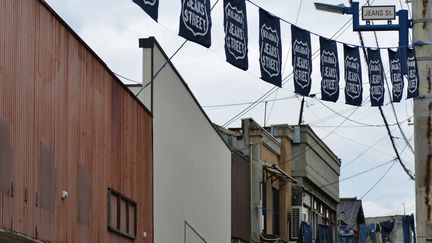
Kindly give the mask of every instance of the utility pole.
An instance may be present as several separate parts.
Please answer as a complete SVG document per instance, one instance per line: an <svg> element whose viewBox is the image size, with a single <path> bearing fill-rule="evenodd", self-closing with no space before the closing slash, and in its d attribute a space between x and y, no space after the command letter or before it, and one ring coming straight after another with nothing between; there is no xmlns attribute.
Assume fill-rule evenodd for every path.
<svg viewBox="0 0 432 243"><path fill-rule="evenodd" d="M416 199L416 216L417 238L417 243L424 243L432 240L432 190L431 186L432 166L432 101L431 97L432 81L432 45L416 46L416 55L420 81L420 96L414 100L414 116L415 148ZM419 40L424 42L430 44L432 40L432 29L431 16L432 10L432 1L424 0L412 0L413 27L413 40Z"/></svg>
<svg viewBox="0 0 432 243"><path fill-rule="evenodd" d="M414 99L414 124L415 146L416 209L417 243L425 243L432 240L432 95L432 1L426 0L412 0L412 20L410 24L407 10L398 10L399 23L396 25L391 24L390 19L387 25L373 25L369 24L363 25L359 25L359 2L353 2L351 7L346 7L342 4L338 5L334 5L319 3L315 3L315 7L319 10L341 14L353 14L353 31L380 31L399 30L399 46L404 47L408 44L408 29L412 24L413 32L413 41L425 44L420 46L416 46L416 58L420 81L419 86L420 96ZM403 48L401 48L401 59L405 60ZM402 65L402 69L404 74L406 70L406 65Z"/></svg>

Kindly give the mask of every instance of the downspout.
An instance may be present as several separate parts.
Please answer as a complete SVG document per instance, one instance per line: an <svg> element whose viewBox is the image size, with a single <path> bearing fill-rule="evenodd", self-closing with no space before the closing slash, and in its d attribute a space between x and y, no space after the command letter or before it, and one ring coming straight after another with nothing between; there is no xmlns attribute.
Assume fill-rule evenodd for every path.
<svg viewBox="0 0 432 243"><path fill-rule="evenodd" d="M250 192L249 196L250 202L250 207L251 209L254 208L252 197L253 189L252 190L253 178L253 169L252 162L253 164L252 151L253 153L252 148L253 144L251 143L249 143L249 148L250 166ZM253 242L257 242L259 243L261 241L257 241L255 238L253 232L252 221L251 219L250 226L250 233L251 241ZM251 216L252 218L252 215Z"/></svg>

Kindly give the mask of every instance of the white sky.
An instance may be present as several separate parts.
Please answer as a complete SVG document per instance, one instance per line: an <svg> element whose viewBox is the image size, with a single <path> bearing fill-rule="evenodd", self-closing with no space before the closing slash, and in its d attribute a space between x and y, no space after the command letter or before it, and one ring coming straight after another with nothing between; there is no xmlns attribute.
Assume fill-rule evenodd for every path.
<svg viewBox="0 0 432 243"><path fill-rule="evenodd" d="M159 23L155 22L130 0L46 0L55 10L107 64L114 72L141 82L142 55L137 43L139 38L155 36L169 57L185 40L177 35L178 31L181 0L160 0L159 11ZM212 13L212 45L209 50L190 41L172 60L202 106L250 102L255 101L274 86L260 79L258 56L258 8L247 2L249 42L249 71L243 71L225 63L222 0L220 0ZM370 107L369 98L364 106L357 108L345 104L344 92L341 90L338 102L334 103L307 98L303 118L326 143L342 161L340 180L394 159L395 155L378 109ZM363 199L365 216L404 214L404 204L407 214L415 211L414 182L409 180L399 164L395 163L386 176ZM325 37L332 37L351 17L314 10L313 0L254 0L254 2L276 15L300 27ZM292 79L288 79L286 84L268 97L266 125L286 123L297 124L299 117L300 98L294 96ZM388 163L379 168L340 183L340 197L362 197L384 174L393 163ZM406 91L402 102L394 105L401 127L413 146L413 126L408 126L408 120L413 116L413 100L405 100ZM215 123L222 125L246 107L246 105L214 108L205 108L208 115ZM283 53L283 78L292 72L290 47L291 43L290 25L281 22ZM397 127L391 126L392 132L404 162L409 169L414 171L414 157L412 152L407 148ZM397 46L398 37L396 32L382 32L377 34L380 46ZM352 44L360 44L358 35L349 26L337 40ZM260 104L242 117L251 117L264 126L264 102ZM319 59L313 62L312 93L320 93ZM390 124L396 123L387 91L383 109ZM381 0L374 3L381 5L396 5L396 9L407 8L405 1L391 0ZM369 94L367 72L363 70L363 99L367 98ZM363 33L366 46L376 46L373 33ZM318 36L311 35L313 52L319 48ZM386 72L388 69L388 61L386 49L381 51ZM343 66L340 66L341 87L345 87L343 77ZM342 2L331 0L320 0L326 3L337 4ZM343 47L339 43L338 47L339 57L343 55ZM230 127L240 126L240 120L236 120ZM356 122L380 127L360 125ZM287 97L292 98L274 101L273 100ZM342 122L353 112L350 119Z"/></svg>

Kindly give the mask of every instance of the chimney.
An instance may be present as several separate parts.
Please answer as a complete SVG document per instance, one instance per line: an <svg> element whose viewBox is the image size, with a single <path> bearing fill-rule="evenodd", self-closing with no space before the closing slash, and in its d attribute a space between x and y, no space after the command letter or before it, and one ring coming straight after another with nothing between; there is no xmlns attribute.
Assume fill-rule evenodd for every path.
<svg viewBox="0 0 432 243"><path fill-rule="evenodd" d="M127 84L128 87L148 109L152 112L153 108L152 104L153 86L152 78L154 74L154 48L156 40L153 36L148 38L139 38L139 47L142 48L143 53L142 64L142 84Z"/></svg>

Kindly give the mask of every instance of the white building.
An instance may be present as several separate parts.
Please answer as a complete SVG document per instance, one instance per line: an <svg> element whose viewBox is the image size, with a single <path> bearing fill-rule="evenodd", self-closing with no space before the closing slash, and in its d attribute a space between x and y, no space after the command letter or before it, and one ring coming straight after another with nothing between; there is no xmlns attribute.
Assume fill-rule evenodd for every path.
<svg viewBox="0 0 432 243"><path fill-rule="evenodd" d="M219 135L182 78L160 46L154 38L140 39L140 46L143 50L143 70L144 89L140 84L129 87L152 112L153 120L154 176L153 180L154 196L154 243L181 242L193 243L198 242L218 243L231 241L231 152ZM153 82L149 82L152 76L157 74Z"/></svg>

